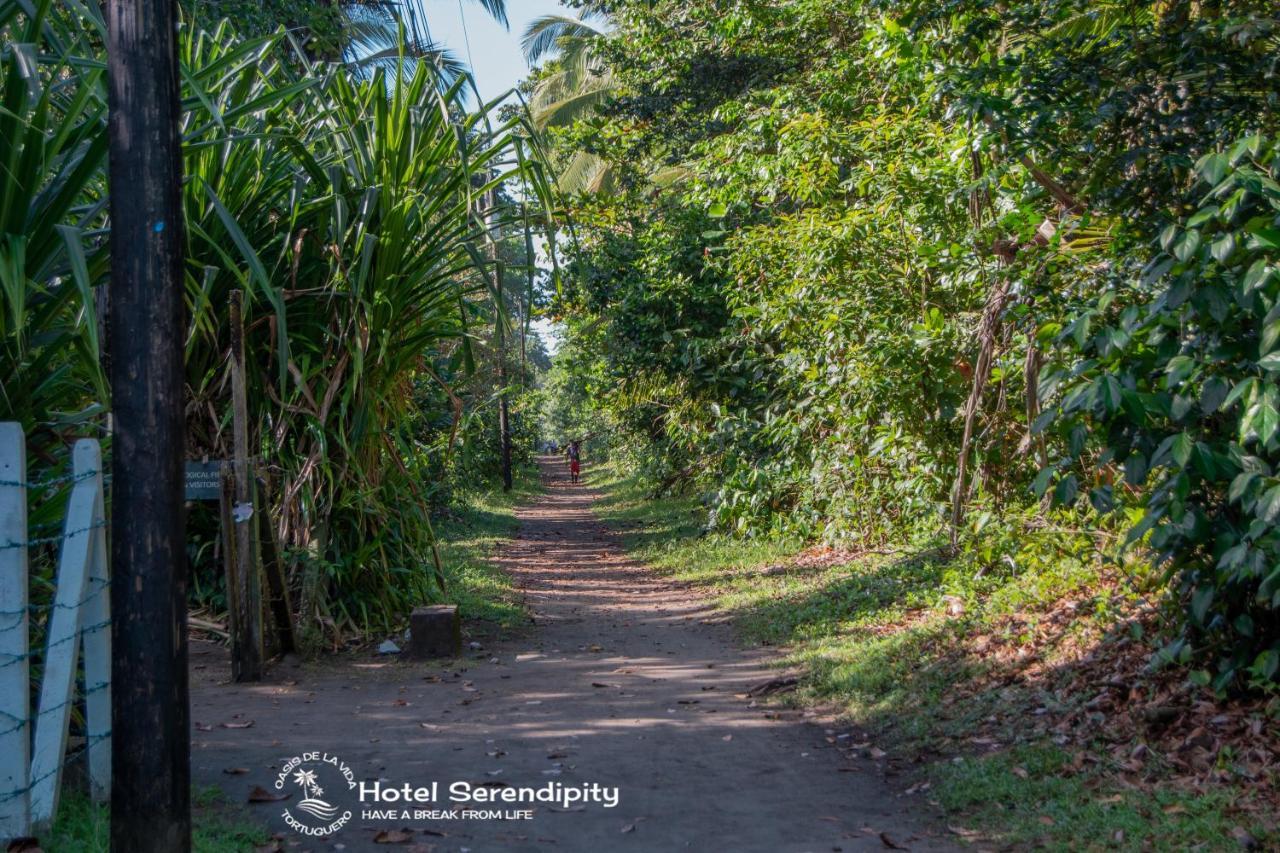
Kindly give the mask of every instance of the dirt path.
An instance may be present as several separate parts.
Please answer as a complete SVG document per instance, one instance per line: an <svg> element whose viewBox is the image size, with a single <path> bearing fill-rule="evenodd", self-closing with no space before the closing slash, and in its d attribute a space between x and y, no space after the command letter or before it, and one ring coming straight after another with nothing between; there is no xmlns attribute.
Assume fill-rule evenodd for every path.
<svg viewBox="0 0 1280 853"><path fill-rule="evenodd" d="M325 839L308 839L286 828L282 813L289 800L252 807L282 833L287 850L393 850L373 840L380 829L404 828L419 850L526 851L816 851L889 849L882 837L913 850L946 849L948 840L922 832L921 797L896 798L870 760L845 758L824 723L755 703L741 694L779 674L761 652L742 650L704 602L660 579L626 556L616 538L592 513L593 494L587 486L571 486L557 461L543 460L549 492L519 513L521 530L499 558L523 588L537 625L522 636L491 644L448 666L354 659L310 667L277 667L267 683L251 686L227 685L222 652L211 645L193 649L193 771L199 784L217 784L240 802L255 784L271 790L281 763L309 749L339 756L359 779L393 784L465 781L490 787L598 784L618 788L620 801L613 809L594 804L562 810L537 804L530 820L364 820L358 806L349 825Z"/></svg>

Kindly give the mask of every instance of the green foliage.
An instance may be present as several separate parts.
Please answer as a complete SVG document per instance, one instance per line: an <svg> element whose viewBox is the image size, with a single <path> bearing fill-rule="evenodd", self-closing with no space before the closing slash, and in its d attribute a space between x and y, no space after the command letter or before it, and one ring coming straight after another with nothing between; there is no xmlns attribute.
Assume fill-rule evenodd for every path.
<svg viewBox="0 0 1280 853"><path fill-rule="evenodd" d="M231 804L217 787L192 790L192 850L196 853L247 853L268 844L269 836L265 827L256 825L242 806ZM41 849L56 853L79 853L108 850L110 846L110 810L108 804L94 802L80 792L67 792L61 799L57 816L47 836L41 838Z"/></svg>
<svg viewBox="0 0 1280 853"><path fill-rule="evenodd" d="M551 198L539 160L522 150L533 130L520 113L499 121L494 105L468 109L461 80L446 86L430 64L399 61L368 73L315 62L293 50L284 32L245 39L226 20L211 29L189 24L180 30L189 331L186 341L188 455L227 459L231 454L228 353L232 293L243 292L250 450L266 483L263 498L298 595L305 634L390 625L417 603L446 595L436 565L431 517L446 468L446 438L426 424L414 391L446 374L454 383L476 371L476 353L512 308L527 316L529 295L493 309L491 265L482 255L488 216L509 235L548 221L539 209L530 215L505 197L490 211L480 201L508 181L521 184L529 206ZM97 7L40 5L29 15L26 4L0 0L4 102L0 224L0 353L5 371L0 417L21 421L33 439L33 480L65 463L68 438L102 426L107 393L102 375L95 305L108 271L105 207L106 96L101 53L105 26ZM216 518L196 513L190 550L205 601L217 602ZM453 398L431 400L450 419Z"/></svg>
<svg viewBox="0 0 1280 853"><path fill-rule="evenodd" d="M1245 677L1260 683L1280 678L1280 443L1280 196L1278 148L1271 138L1250 135L1223 151L1204 155L1194 166L1200 209L1168 225L1159 235L1158 250L1120 298L1105 298L1073 320L1065 334L1081 338L1083 359L1072 365L1064 387L1061 426L1094 425L1106 442L1100 463L1123 465L1125 488L1141 490L1143 515L1130 533L1130 541L1144 540L1166 570L1187 610L1185 631L1162 655L1183 662L1199 657L1214 671L1214 686L1220 690ZM1095 487L1091 500L1100 507L1112 506L1114 484Z"/></svg>
<svg viewBox="0 0 1280 853"><path fill-rule="evenodd" d="M102 410L94 401L105 400L105 382L98 360L102 343L92 288L104 271L105 257L99 230L102 220L106 109L104 68L75 62L73 52L84 48L91 37L44 2L33 16L21 15L19 3L0 3L2 105L0 112L0 169L5 178L0 186L0 402L0 420L20 422L30 438L32 456L47 457L66 439ZM46 53L46 41L56 42L60 50ZM38 62L42 73L31 73Z"/></svg>
<svg viewBox="0 0 1280 853"><path fill-rule="evenodd" d="M343 4L332 2L313 2L309 0L190 0L183 5L197 24L213 26L224 19L236 22L237 29L243 36L252 38L270 35L282 26L297 33L297 38L311 56L334 57L341 55L345 44Z"/></svg>
<svg viewBox="0 0 1280 853"><path fill-rule="evenodd" d="M704 489L709 528L745 536L929 544L943 531L961 559L987 565L981 528L1023 530L1055 502L1104 543L1133 526L1130 544L1166 572L1170 601L1185 610L1164 657L1195 664L1193 677L1227 690L1280 679L1277 441L1276 342L1276 59L1280 38L1272 4L1258 0L1122 4L1061 0L909 2L905 0L801 0L723 3L625 0L583 5L609 15L608 35L591 49L610 70L611 99L552 138L561 162L579 152L600 158L613 176L611 190L574 199L578 240L568 251L572 273L557 308L566 321L566 387L586 387L591 417L608 424L617 455L646 473L655 490ZM1094 558L1120 558L1110 545Z"/></svg>

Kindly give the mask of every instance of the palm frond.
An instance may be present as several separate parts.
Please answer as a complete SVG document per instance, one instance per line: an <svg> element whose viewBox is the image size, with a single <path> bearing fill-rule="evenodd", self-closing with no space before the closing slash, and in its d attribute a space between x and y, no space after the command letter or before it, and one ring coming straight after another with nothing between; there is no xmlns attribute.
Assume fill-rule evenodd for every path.
<svg viewBox="0 0 1280 853"><path fill-rule="evenodd" d="M562 88L545 91L538 90L530 104L535 126L541 129L564 126L571 124L578 119L591 115L597 106L608 102L613 96L612 77L606 73L590 88L573 91Z"/></svg>
<svg viewBox="0 0 1280 853"><path fill-rule="evenodd" d="M590 42L604 36L603 31L592 26L583 19L562 15L549 14L538 17L528 25L522 37L522 47L527 61L532 65L545 56L564 51L567 42Z"/></svg>
<svg viewBox="0 0 1280 853"><path fill-rule="evenodd" d="M506 11L506 5L505 0L475 0L499 23L505 27L509 28L509 22Z"/></svg>

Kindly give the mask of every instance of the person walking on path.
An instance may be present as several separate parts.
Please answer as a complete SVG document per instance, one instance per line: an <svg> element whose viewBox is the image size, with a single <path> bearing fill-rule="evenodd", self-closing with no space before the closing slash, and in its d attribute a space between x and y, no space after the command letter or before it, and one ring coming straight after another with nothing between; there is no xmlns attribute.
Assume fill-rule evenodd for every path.
<svg viewBox="0 0 1280 853"><path fill-rule="evenodd" d="M568 455L571 479L571 483L576 484L580 482L580 461L581 453L580 442L575 440L570 442L568 449Z"/></svg>

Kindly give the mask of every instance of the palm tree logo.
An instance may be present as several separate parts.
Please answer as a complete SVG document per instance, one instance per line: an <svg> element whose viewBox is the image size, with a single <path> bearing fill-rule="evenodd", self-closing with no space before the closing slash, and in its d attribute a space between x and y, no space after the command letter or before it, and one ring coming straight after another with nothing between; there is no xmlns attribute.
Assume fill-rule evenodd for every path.
<svg viewBox="0 0 1280 853"><path fill-rule="evenodd" d="M318 784L315 772L311 770L299 770L294 776L294 782L303 788L305 794L309 797L317 797L323 794L323 791Z"/></svg>
<svg viewBox="0 0 1280 853"><path fill-rule="evenodd" d="M297 808L324 821L330 821L339 813L339 807L330 804L321 798L324 792L318 781L315 771L308 769L300 769L292 776L292 781L303 790L304 798L298 802Z"/></svg>

